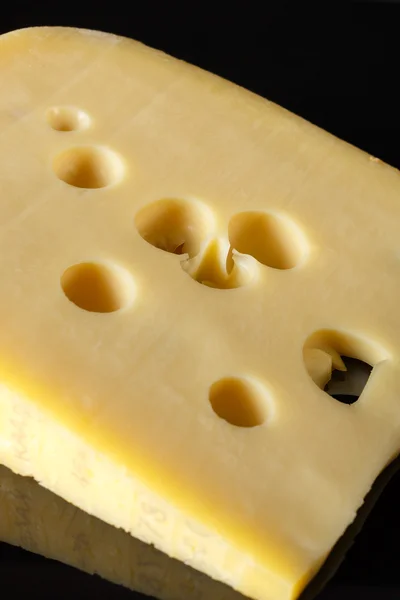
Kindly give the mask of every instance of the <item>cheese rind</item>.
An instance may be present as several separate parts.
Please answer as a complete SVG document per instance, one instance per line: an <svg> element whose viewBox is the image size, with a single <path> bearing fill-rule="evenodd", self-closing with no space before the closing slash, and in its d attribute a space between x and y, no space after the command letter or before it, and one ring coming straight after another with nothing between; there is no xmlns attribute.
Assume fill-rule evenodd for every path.
<svg viewBox="0 0 400 600"><path fill-rule="evenodd" d="M217 77L125 38L66 28L32 28L0 37L0 66L4 91L0 98L1 209L0 270L2 274L0 362L0 460L16 472L34 477L43 485L84 510L153 544L158 548L258 600L290 600L296 598L352 519L376 476L398 452L398 392L400 388L397 236L400 182L398 172L271 103ZM304 350L323 341L340 354L342 347L375 365L360 401L351 407L335 402L315 384L304 363ZM263 403L263 423L253 427L234 426L214 413L209 397L213 384L234 377L255 389L255 401ZM163 232L159 221L144 235L138 222L144 210L170 199L182 207ZM48 111L69 106L88 116L85 127L67 131L50 125ZM97 274L82 295L69 297L61 277L74 266L74 285L83 286L82 273ZM141 489L145 489L151 525L141 530ZM92 301L102 288L102 312Z"/></svg>
<svg viewBox="0 0 400 600"><path fill-rule="evenodd" d="M31 478L16 475L0 465L0 540L72 566L90 574L96 574L114 583L162 600L243 600L243 596L178 561L171 559L150 545L139 541L132 536L89 515L40 486Z"/></svg>
<svg viewBox="0 0 400 600"><path fill-rule="evenodd" d="M117 514L119 527L133 535L139 541L154 545L160 550L228 585L235 587L238 580L244 580L250 589L260 581L268 582L269 589L278 594L285 590L286 582L282 581L271 569L262 570L240 551L232 546L198 520L186 515L150 489L142 482L132 477L126 469L116 465L105 455L96 451L64 427L51 420L30 401L10 392L6 387L1 387L2 408L4 417L1 431L3 443L0 447L0 461L9 465L13 472L23 476L30 476L33 472L39 482L74 505L82 508L88 515L95 514L106 523L113 523ZM98 500L104 494L104 490L112 490L112 494L107 494L107 501L100 504ZM54 470L54 459L57 455L57 470ZM32 544L38 543L34 538Z"/></svg>

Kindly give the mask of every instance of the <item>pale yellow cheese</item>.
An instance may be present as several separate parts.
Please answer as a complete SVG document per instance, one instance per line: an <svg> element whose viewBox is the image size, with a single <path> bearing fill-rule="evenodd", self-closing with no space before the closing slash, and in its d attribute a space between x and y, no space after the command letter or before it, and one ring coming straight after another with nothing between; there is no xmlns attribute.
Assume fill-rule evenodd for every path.
<svg viewBox="0 0 400 600"><path fill-rule="evenodd" d="M96 574L112 582L161 600L244 600L242 595L180 562L170 558L150 545L139 541L130 535L103 522L83 512L37 484L32 478L17 475L0 465L0 540L72 566L90 574Z"/></svg>
<svg viewBox="0 0 400 600"><path fill-rule="evenodd" d="M16 31L0 38L0 145L1 217L0 460L17 473L31 476L69 502L257 600L296 599L353 518L376 476L399 452L399 264L398 237L400 181L398 172L269 102L219 78L132 41L100 33L59 28L41 28ZM358 402L347 407L321 390L332 368L343 369L342 355L360 358L375 367Z"/></svg>

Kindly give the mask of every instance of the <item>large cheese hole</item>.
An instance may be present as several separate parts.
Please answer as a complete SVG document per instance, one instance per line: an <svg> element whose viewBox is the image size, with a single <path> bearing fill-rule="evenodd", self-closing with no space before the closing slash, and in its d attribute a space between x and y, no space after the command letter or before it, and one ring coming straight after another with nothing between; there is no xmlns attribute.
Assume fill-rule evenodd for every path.
<svg viewBox="0 0 400 600"><path fill-rule="evenodd" d="M264 265L278 269L289 269L294 267L302 261L307 251L307 245L304 237L299 228L286 217L265 212L257 211L250 211L236 214L230 221L228 230L229 238L232 247L241 253L250 255Z"/></svg>
<svg viewBox="0 0 400 600"><path fill-rule="evenodd" d="M209 394L209 399L214 412L221 418L233 425L241 427L253 427L261 424L265 421L267 414L266 400L257 386L242 378L231 377L220 379L211 386Z"/></svg>
<svg viewBox="0 0 400 600"><path fill-rule="evenodd" d="M102 188L118 182L123 177L123 165L122 161L118 155L107 148L98 146L81 146L79 147L74 147L64 151L56 157L53 163L53 169L58 178L70 185L81 188Z"/></svg>
<svg viewBox="0 0 400 600"><path fill-rule="evenodd" d="M47 121L52 129L62 132L67 132L83 130L89 127L91 121L89 116L83 111L75 107L67 106L60 106L56 107L51 107L46 114Z"/></svg>
<svg viewBox="0 0 400 600"><path fill-rule="evenodd" d="M352 404L360 397L372 374L374 366L386 358L385 354L381 348L364 339L331 330L322 330L310 336L304 347L303 355L306 368L313 381L328 394L343 403Z"/></svg>
<svg viewBox="0 0 400 600"><path fill-rule="evenodd" d="M134 288L132 280L129 274L124 270L118 267L98 263L88 262L76 264L68 268L63 274L61 278L61 285L64 292L68 299L80 308L90 312L105 313L113 312L125 307L132 302L134 294Z"/></svg>
<svg viewBox="0 0 400 600"><path fill-rule="evenodd" d="M203 204L197 201L190 201L179 199L161 199L142 208L135 216L135 225L142 238L152 245L164 251L176 254L188 254L192 256L198 253L202 240L207 237L213 229L214 222L211 211Z"/></svg>

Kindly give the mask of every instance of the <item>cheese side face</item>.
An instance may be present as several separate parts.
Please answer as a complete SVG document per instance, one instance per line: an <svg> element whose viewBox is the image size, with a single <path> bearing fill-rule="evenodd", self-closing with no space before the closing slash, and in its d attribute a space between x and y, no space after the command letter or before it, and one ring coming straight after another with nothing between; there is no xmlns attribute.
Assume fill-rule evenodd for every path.
<svg viewBox="0 0 400 600"><path fill-rule="evenodd" d="M96 574L110 581L146 595L164 600L240 600L240 594L176 560L170 558L150 545L139 541L129 534L113 527L85 513L39 485L31 477L22 477L13 473L4 466L0 466L0 540L72 566L90 574Z"/></svg>
<svg viewBox="0 0 400 600"><path fill-rule="evenodd" d="M0 38L0 141L1 219L0 460L16 473L32 476L42 485L78 507L257 600L294 600L323 563L331 548L351 522L377 475L399 452L400 322L397 306L399 271L398 233L400 180L398 172L273 104L219 78L131 40L96 32L63 28L38 28L15 31ZM322 391L333 369L343 370L342 356L360 358L374 367L359 402L347 407Z"/></svg>

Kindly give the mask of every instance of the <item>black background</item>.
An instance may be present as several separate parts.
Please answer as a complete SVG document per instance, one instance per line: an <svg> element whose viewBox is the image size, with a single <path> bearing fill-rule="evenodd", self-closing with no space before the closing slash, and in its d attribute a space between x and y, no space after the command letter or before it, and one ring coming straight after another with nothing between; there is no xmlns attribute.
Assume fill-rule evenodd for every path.
<svg viewBox="0 0 400 600"><path fill-rule="evenodd" d="M251 2L215 2L211 5L192 2L179 6L174 2L109 2L103 7L97 2L86 3L53 2L11 3L1 7L0 26L1 32L32 25L67 25L103 30L131 37L218 74L278 103L343 139L400 169L400 5L396 3L352 2L335 6L321 2L318 8L298 3L264 4L258 8ZM352 598L367 600L400 600L400 514L400 474L396 474L387 486L334 578L319 596L317 600L346 600ZM42 598L83 598L132 599L140 596L55 562L0 543L0 581L2 598L22 598L32 593Z"/></svg>

